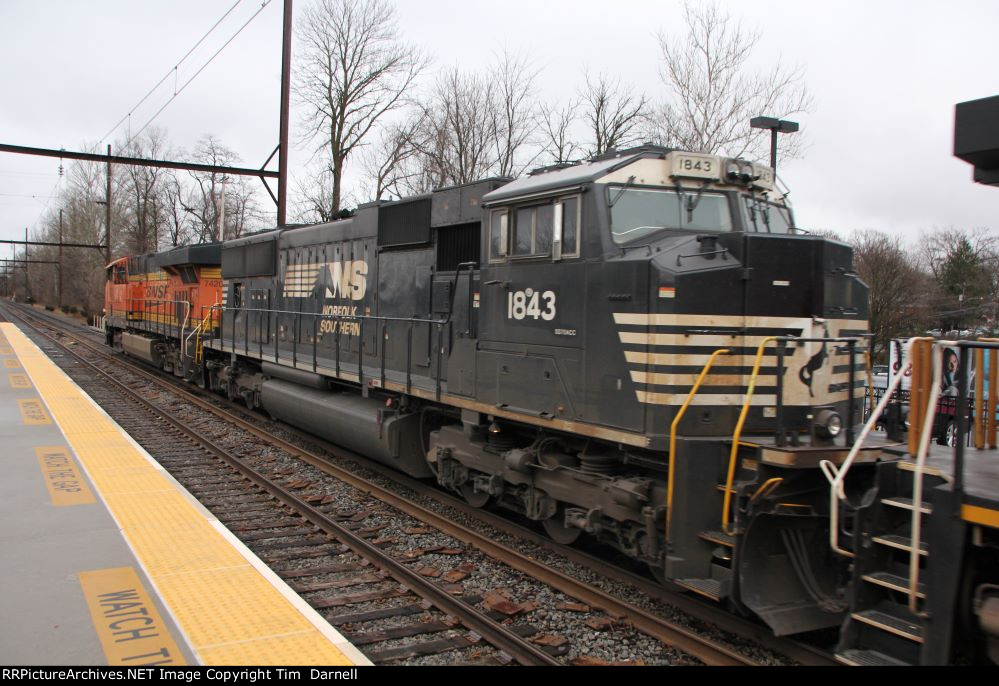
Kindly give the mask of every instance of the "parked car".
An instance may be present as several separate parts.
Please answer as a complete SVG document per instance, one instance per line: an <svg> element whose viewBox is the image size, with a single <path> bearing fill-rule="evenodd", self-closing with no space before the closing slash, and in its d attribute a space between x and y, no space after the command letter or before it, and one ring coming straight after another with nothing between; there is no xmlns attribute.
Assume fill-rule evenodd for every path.
<svg viewBox="0 0 999 686"><path fill-rule="evenodd" d="M887 389L889 373L889 365L874 365L872 368L872 387L877 392L882 392Z"/></svg>

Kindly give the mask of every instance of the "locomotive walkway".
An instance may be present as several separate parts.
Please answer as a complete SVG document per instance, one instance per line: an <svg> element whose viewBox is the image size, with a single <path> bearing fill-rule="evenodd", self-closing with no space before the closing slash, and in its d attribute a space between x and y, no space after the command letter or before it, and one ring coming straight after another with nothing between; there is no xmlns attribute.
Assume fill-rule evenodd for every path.
<svg viewBox="0 0 999 686"><path fill-rule="evenodd" d="M5 479L0 484L0 512L6 525L1 535L6 562L1 573L0 611L7 620L0 631L0 662L7 664L62 665L185 665L282 664L365 665L371 663L204 509L13 324L0 322L0 354L5 378L0 378L0 435L4 444Z"/></svg>

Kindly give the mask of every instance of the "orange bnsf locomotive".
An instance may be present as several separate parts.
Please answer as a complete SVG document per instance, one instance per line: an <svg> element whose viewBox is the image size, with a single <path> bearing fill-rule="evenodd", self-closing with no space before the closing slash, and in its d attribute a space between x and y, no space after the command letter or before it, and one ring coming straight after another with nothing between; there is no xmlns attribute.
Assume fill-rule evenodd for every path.
<svg viewBox="0 0 999 686"><path fill-rule="evenodd" d="M222 286L220 263L221 243L181 247L162 253L120 258L108 265L105 289L105 311L107 343L151 364L182 377L193 380L201 374L200 353L203 340L198 334L213 329L222 313L216 309L221 304Z"/></svg>
<svg viewBox="0 0 999 686"><path fill-rule="evenodd" d="M647 565L656 578L758 617L780 635L840 626L839 656L847 663L948 662L971 635L981 656L994 631L996 522L950 517L930 527L929 555L907 541L914 509L902 507L920 483L935 498L931 520L969 494L948 491L944 469L912 476L910 456L898 442L855 445L865 405L867 288L854 274L849 246L798 230L771 169L744 161L646 146L533 173L517 180L491 179L403 200L362 205L352 217L321 225L281 228L212 246L196 246L117 263L109 269L107 335L111 345L413 476L437 482L475 505L508 508L540 523L554 540L569 543L586 534ZM958 582L944 564L962 569Z"/></svg>

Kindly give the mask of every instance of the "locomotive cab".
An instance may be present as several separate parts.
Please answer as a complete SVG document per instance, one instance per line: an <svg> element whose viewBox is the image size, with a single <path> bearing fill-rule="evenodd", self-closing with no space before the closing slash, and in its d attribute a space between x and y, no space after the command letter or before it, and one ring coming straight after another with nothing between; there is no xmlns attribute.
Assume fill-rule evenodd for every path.
<svg viewBox="0 0 999 686"><path fill-rule="evenodd" d="M666 448L666 429L713 351L729 349L692 403L703 410L685 417L681 432L694 436L730 433L743 401L758 344L768 336L820 339L849 338L866 330L866 290L852 270L849 247L795 229L790 207L774 188L772 169L743 161L648 147L612 154L591 162L518 180L486 196L479 359L495 401L549 416L647 434L653 448ZM760 394L771 396L769 404L754 403L747 419L747 431L772 433L780 429L805 442L822 443L859 420L862 365L857 352L815 340L783 346L780 399L774 399L778 384L773 349L758 378ZM506 377L533 380L527 384L511 383Z"/></svg>

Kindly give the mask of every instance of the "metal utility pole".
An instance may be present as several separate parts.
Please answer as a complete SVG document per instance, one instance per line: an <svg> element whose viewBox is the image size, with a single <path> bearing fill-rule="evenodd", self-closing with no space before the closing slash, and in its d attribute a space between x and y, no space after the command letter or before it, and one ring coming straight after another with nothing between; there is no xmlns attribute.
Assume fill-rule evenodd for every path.
<svg viewBox="0 0 999 686"><path fill-rule="evenodd" d="M62 245L63 239L63 209L60 209L59 214L59 244L58 261L58 304L61 310L63 304L63 249Z"/></svg>
<svg viewBox="0 0 999 686"><path fill-rule="evenodd" d="M106 232L105 255L105 264L111 264L112 238L112 227L111 223L112 211L112 165L111 161L112 155L112 149L110 144L107 145L107 168L106 207Z"/></svg>
<svg viewBox="0 0 999 686"><path fill-rule="evenodd" d="M221 183L221 207L219 211L219 227L218 236L215 240L220 241L225 240L225 225L226 203L226 177L223 175Z"/></svg>
<svg viewBox="0 0 999 686"><path fill-rule="evenodd" d="M287 223L286 213L287 201L289 137L289 106L290 98L292 17L293 0L284 0L283 38L281 93L280 104L279 179L277 206L277 225L282 226Z"/></svg>
<svg viewBox="0 0 999 686"><path fill-rule="evenodd" d="M24 260L25 282L25 303L30 299L29 293L28 264L28 229L26 226L25 231L25 249Z"/></svg>

